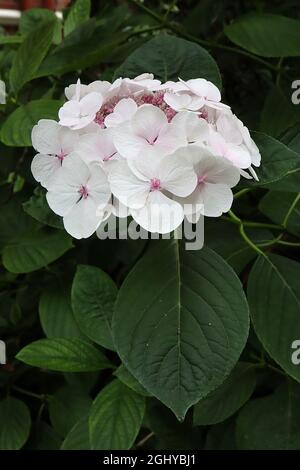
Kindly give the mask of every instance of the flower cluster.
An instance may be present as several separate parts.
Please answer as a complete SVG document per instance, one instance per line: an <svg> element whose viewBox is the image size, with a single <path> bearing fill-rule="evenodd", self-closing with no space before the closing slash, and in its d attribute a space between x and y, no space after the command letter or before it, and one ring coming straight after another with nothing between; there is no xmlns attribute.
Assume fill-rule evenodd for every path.
<svg viewBox="0 0 300 470"><path fill-rule="evenodd" d="M185 217L195 222L201 215L216 217L229 210L233 201L232 189L239 181L241 175L247 178L257 178L253 166L260 166L260 154L247 129L243 124L221 100L220 92L214 84L203 79L161 83L150 74L143 74L134 79L120 78L111 83L106 81L96 81L88 85L78 82L66 88L65 93L67 100L58 112L59 122L43 119L32 129L32 144L38 153L32 161L32 171L34 178L46 188L48 204L55 213L63 217L65 229L76 238L86 238L92 235L109 216L122 217L130 215L145 230L157 233L167 233L177 228Z"/></svg>

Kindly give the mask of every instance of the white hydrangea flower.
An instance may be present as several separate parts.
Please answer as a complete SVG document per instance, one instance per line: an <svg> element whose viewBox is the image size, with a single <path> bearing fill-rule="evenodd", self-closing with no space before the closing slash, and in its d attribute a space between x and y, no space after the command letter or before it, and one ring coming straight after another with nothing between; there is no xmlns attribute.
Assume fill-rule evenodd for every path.
<svg viewBox="0 0 300 470"><path fill-rule="evenodd" d="M175 124L169 123L167 118L163 111L152 105L146 104L139 107L128 125L117 127L114 133L114 143L119 153L126 158L135 158L144 153L154 156L161 157L172 152L186 143L186 137Z"/></svg>
<svg viewBox="0 0 300 470"><path fill-rule="evenodd" d="M182 152L182 155L192 164L197 177L197 185L194 191L184 199L179 199L185 208L185 215L189 216L196 215L198 217L202 215L213 217L219 217L225 212L229 211L233 201L233 195L231 189L239 182L240 176L238 169L225 159L221 157L215 156L205 149L195 146L191 146L176 152Z"/></svg>
<svg viewBox="0 0 300 470"><path fill-rule="evenodd" d="M188 196L195 189L197 182L197 177L191 164L180 154L175 153L156 160L150 157L132 159L128 161L120 161L109 175L109 180L113 194L119 199L121 203L130 208L131 214L136 222L149 232L162 233L166 233L170 232L179 226L183 219L184 215L182 206L177 202L172 199L172 195L183 197Z"/></svg>
<svg viewBox="0 0 300 470"><path fill-rule="evenodd" d="M62 216L65 229L70 234L77 239L90 237L96 230L105 216L105 208L111 196L111 193L105 172L98 164L87 165L76 153L73 153L63 162L62 169L55 179L51 180L46 197L50 208L58 215Z"/></svg>
<svg viewBox="0 0 300 470"><path fill-rule="evenodd" d="M32 144L39 154L34 157L32 164L32 175L48 190L47 199L51 208L63 218L66 230L77 239L91 236L98 228L98 235L111 219L126 217L130 214L139 225L148 231L162 234L170 232L178 227L185 216L196 222L200 215L216 217L229 210L233 200L232 189L238 182L241 175L247 178L258 178L253 168L259 166L261 161L260 153L247 128L221 100L221 93L215 85L203 78L162 83L151 74L145 73L133 79L119 78L112 83L98 80L86 85L79 81L64 89L68 100L59 111L59 121L41 120L32 130Z"/></svg>
<svg viewBox="0 0 300 470"><path fill-rule="evenodd" d="M39 153L32 159L31 170L34 178L46 188L53 178L56 178L60 171L64 160L70 153L74 151L78 143L79 137L77 133L66 128L61 127L56 121L46 119L42 119L33 127L32 134L32 144L34 148Z"/></svg>

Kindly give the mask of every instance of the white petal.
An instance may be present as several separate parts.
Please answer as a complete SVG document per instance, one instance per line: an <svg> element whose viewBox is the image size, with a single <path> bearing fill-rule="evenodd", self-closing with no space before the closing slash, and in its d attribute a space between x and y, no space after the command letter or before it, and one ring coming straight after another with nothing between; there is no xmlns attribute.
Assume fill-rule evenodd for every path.
<svg viewBox="0 0 300 470"><path fill-rule="evenodd" d="M55 156L42 154L37 154L33 159L31 165L31 169L34 179L42 184L41 185L47 188L48 184L61 168L61 161L57 158Z"/></svg>
<svg viewBox="0 0 300 470"><path fill-rule="evenodd" d="M249 153L246 149L241 146L229 145L227 151L225 152L224 157L231 161L236 167L244 169L247 168L251 165L251 157Z"/></svg>
<svg viewBox="0 0 300 470"><path fill-rule="evenodd" d="M181 205L177 202L168 198L160 191L154 191L149 194L146 205L141 210L131 210L132 217L141 227L150 232L163 234L172 232L174 230L182 223L184 215Z"/></svg>
<svg viewBox="0 0 300 470"><path fill-rule="evenodd" d="M179 149L174 154L166 156L160 161L159 170L159 174L158 176L164 189L178 196L183 197L187 196L192 193L196 186L197 182L197 176L191 164L185 157L185 147L181 153Z"/></svg>
<svg viewBox="0 0 300 470"><path fill-rule="evenodd" d="M80 103L74 100L70 101L66 102L60 109L58 114L60 119L59 124L63 126L68 126L66 127L72 126L78 124L78 123L80 116Z"/></svg>
<svg viewBox="0 0 300 470"><path fill-rule="evenodd" d="M176 111L180 111L185 109L189 109L188 107L192 100L191 96L187 94L178 94L167 92L164 95L164 101L172 108Z"/></svg>
<svg viewBox="0 0 300 470"><path fill-rule="evenodd" d="M220 132L227 142L239 145L243 142L243 138L239 128L237 124L235 116L231 113L222 113L217 120L216 125L218 132Z"/></svg>
<svg viewBox="0 0 300 470"><path fill-rule="evenodd" d="M111 158L117 151L113 143L112 134L109 129L99 129L97 133L87 134L83 135L80 140L78 147L78 152L85 162L102 162L107 160Z"/></svg>
<svg viewBox="0 0 300 470"><path fill-rule="evenodd" d="M128 99L123 99L118 102L114 109L113 113L112 113L106 117L104 122L107 127L113 127L131 119L137 110L138 109L137 105L133 99L127 98Z"/></svg>
<svg viewBox="0 0 300 470"><path fill-rule="evenodd" d="M201 194L203 199L204 209L204 215L212 217L218 217L225 213L229 211L232 205L233 199L233 195L231 189L227 185L219 184L215 184L205 183L201 189Z"/></svg>
<svg viewBox="0 0 300 470"><path fill-rule="evenodd" d="M132 208L139 208L143 207L145 203L150 190L149 182L142 181L135 176L129 168L125 161L120 161L114 168L113 172L109 173L109 181L112 193L116 197L126 206Z"/></svg>
<svg viewBox="0 0 300 470"><path fill-rule="evenodd" d="M39 120L38 124L33 127L31 137L32 141L32 145L38 153L53 155L58 154L60 150L59 133L61 128L57 122L53 120L43 119Z"/></svg>
<svg viewBox="0 0 300 470"><path fill-rule="evenodd" d="M97 112L101 108L103 101L102 95L100 93L92 92L82 98L80 102L81 114L83 116L88 116L93 115L95 116Z"/></svg>
<svg viewBox="0 0 300 470"><path fill-rule="evenodd" d="M67 215L63 219L65 229L70 235L77 239L86 238L90 237L96 230L99 225L101 221L101 217L97 214L97 208L95 202L89 197L85 198L87 199L82 198L79 202L75 204Z"/></svg>
<svg viewBox="0 0 300 470"><path fill-rule="evenodd" d="M94 201L97 206L106 206L111 196L111 192L106 173L104 171L98 164L94 164L90 166L91 175L87 183L87 185L89 192L89 197L93 198Z"/></svg>
<svg viewBox="0 0 300 470"><path fill-rule="evenodd" d="M136 135L145 139L151 144L158 136L163 127L167 125L168 121L163 111L156 107L152 105L145 104L139 107L132 119L132 130Z"/></svg>
<svg viewBox="0 0 300 470"><path fill-rule="evenodd" d="M117 150L123 157L129 159L138 157L142 153L146 151L150 146L144 138L138 136L132 132L129 126L121 126L115 129L114 128L113 140L114 144Z"/></svg>

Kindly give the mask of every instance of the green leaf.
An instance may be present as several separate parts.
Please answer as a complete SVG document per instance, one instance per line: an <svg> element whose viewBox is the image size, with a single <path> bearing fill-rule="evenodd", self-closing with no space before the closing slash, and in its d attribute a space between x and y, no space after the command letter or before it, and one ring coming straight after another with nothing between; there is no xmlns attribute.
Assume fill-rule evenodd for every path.
<svg viewBox="0 0 300 470"><path fill-rule="evenodd" d="M186 419L184 423L179 422L170 410L160 404L158 406L154 404L154 406L149 406L145 419L148 427L154 434L157 441L155 448L160 449L185 450L198 449L202 448L202 430L199 428L192 427L191 423Z"/></svg>
<svg viewBox="0 0 300 470"><path fill-rule="evenodd" d="M61 75L71 71L80 70L96 65L99 66L102 62L110 60L112 55L112 51L116 52L119 45L125 42L130 33L120 32L113 36L103 33L101 27L97 28L95 17L81 25L66 37L59 46L55 48L53 52L49 54L35 75L36 78L52 75Z"/></svg>
<svg viewBox="0 0 300 470"><path fill-rule="evenodd" d="M116 348L125 365L144 387L166 405L172 409L179 419L183 419L189 407L198 401L221 384L234 366L238 359L247 339L249 324L247 303L239 280L233 271L222 258L208 248L197 251L186 251L183 243L173 240L161 240L136 265L127 278L120 289L113 321L113 332Z"/></svg>
<svg viewBox="0 0 300 470"><path fill-rule="evenodd" d="M128 387L135 391L135 392L144 396L152 396L151 394L147 392L145 388L138 382L123 364L114 372L115 376Z"/></svg>
<svg viewBox="0 0 300 470"><path fill-rule="evenodd" d="M48 338L68 338L77 337L79 338L83 336L75 320L71 305L70 292L67 285L56 282L55 284L47 287L42 293L39 304L39 312L41 324L45 333Z"/></svg>
<svg viewBox="0 0 300 470"><path fill-rule="evenodd" d="M300 386L294 382L289 382L281 385L272 395L251 401L242 409L237 419L236 436L238 449L253 450L300 450L300 429L299 425L300 419L300 411L299 407L300 393Z"/></svg>
<svg viewBox="0 0 300 470"><path fill-rule="evenodd" d="M64 231L55 231L49 232L42 229L31 233L20 236L13 240L3 248L3 264L8 271L15 273L26 273L34 271L46 266L59 258L70 249L73 247L71 238Z"/></svg>
<svg viewBox="0 0 300 470"><path fill-rule="evenodd" d="M225 27L224 31L227 37L235 44L255 54L265 57L279 57L300 56L300 21L298 20L277 15L256 13L250 14L240 18L233 23Z"/></svg>
<svg viewBox="0 0 300 470"><path fill-rule="evenodd" d="M289 148L285 145L274 138L258 132L253 132L252 135L260 151L262 158L261 166L256 170L258 175L259 181L256 185L262 186L273 182L278 181L300 169L300 155Z"/></svg>
<svg viewBox="0 0 300 470"><path fill-rule="evenodd" d="M57 119L58 111L62 104L62 102L58 100L35 100L21 106L11 113L5 121L1 129L0 138L3 143L8 146L26 147L32 145L31 140L31 132L34 125L41 119Z"/></svg>
<svg viewBox="0 0 300 470"><path fill-rule="evenodd" d="M80 265L77 269L72 286L72 306L77 323L84 334L97 343L109 349L114 349L111 333L111 321L115 302L117 294L117 287L111 278L99 268L91 266Z"/></svg>
<svg viewBox="0 0 300 470"><path fill-rule="evenodd" d="M46 197L46 193L44 189L38 186L35 189L33 194L30 199L23 204L23 208L25 212L38 221L43 224L50 226L54 228L59 228L64 229L63 225L62 218L56 215L50 208L47 202Z"/></svg>
<svg viewBox="0 0 300 470"><path fill-rule="evenodd" d="M23 36L19 35L15 34L17 35L0 35L0 45L13 44L20 44L23 42L24 38Z"/></svg>
<svg viewBox="0 0 300 470"><path fill-rule="evenodd" d="M74 425L67 435L61 446L61 450L90 450L89 426L88 425L88 417L83 417Z"/></svg>
<svg viewBox="0 0 300 470"><path fill-rule="evenodd" d="M29 365L56 371L67 372L86 372L106 369L111 367L111 365L102 352L91 344L77 338L55 338L50 339L44 339L36 341L24 347L17 355L17 359Z"/></svg>
<svg viewBox="0 0 300 470"><path fill-rule="evenodd" d="M0 401L0 450L17 450L23 447L29 436L31 424L31 419L28 407L21 401L11 396Z"/></svg>
<svg viewBox="0 0 300 470"><path fill-rule="evenodd" d="M92 404L92 400L81 388L77 388L70 386L65 386L58 390L53 397L51 397L49 404L49 412L50 420L54 428L61 437L65 437L77 422L80 418L86 417Z"/></svg>
<svg viewBox="0 0 300 470"><path fill-rule="evenodd" d="M197 403L194 409L194 425L207 425L216 424L224 421L232 415L248 401L254 390L256 383L255 370L252 364L240 362L235 367L228 378L224 382L223 384L205 398Z"/></svg>
<svg viewBox="0 0 300 470"><path fill-rule="evenodd" d="M233 267L237 274L240 274L246 267L257 255L254 251L241 237L237 226L228 221L222 220L219 218L206 218L208 219L205 223L205 239L207 242L207 246L215 251L224 258L225 261ZM252 240L256 243L260 243L269 240L273 239L273 233L267 230L253 229L247 227L247 232ZM220 231L222 235L220 238Z"/></svg>
<svg viewBox="0 0 300 470"><path fill-rule="evenodd" d="M57 44L61 42L62 32L62 27L61 22L56 16L54 12L46 8L32 8L29 10L23 11L20 19L19 28L20 33L25 36L33 31L38 28L41 22L49 21L53 21L55 24L53 39L53 43Z"/></svg>
<svg viewBox="0 0 300 470"><path fill-rule="evenodd" d="M300 370L298 365L293 364L292 359L292 355L294 351L292 348L293 342L300 339L300 326L299 322L300 300L299 278L300 276L300 263L290 259L274 254L267 256L262 256L258 258L250 273L248 285L248 297L251 315L256 334L266 350L270 355L286 372L300 382Z"/></svg>
<svg viewBox="0 0 300 470"><path fill-rule="evenodd" d="M265 133L277 137L279 136L289 128L300 122L300 107L292 103L290 94L292 92L288 90L289 94L288 96L278 87L274 86L271 90L266 99L261 115L260 129ZM281 112L277 112L279 108Z"/></svg>
<svg viewBox="0 0 300 470"><path fill-rule="evenodd" d="M0 245L3 246L10 243L17 238L20 238L33 231L39 229L40 225L26 214L23 210L19 200L16 196L14 198L8 201L8 203L1 205L0 218L0 224L1 228L0 233Z"/></svg>
<svg viewBox="0 0 300 470"><path fill-rule="evenodd" d="M231 418L221 423L210 427L210 428L207 434L205 446L205 450L236 450L235 433L235 419Z"/></svg>
<svg viewBox="0 0 300 470"><path fill-rule="evenodd" d="M35 74L46 55L51 45L56 23L57 22L53 20L41 22L40 26L29 33L18 50L14 58L10 73L10 82L12 89L17 94L26 83L34 78Z"/></svg>
<svg viewBox="0 0 300 470"><path fill-rule="evenodd" d="M216 63L207 51L197 44L177 37L165 35L159 35L149 41L133 52L115 72L114 77L127 77L132 78L147 71L153 73L155 77L163 81L172 80L178 80L179 77L185 80L201 77L213 82L219 89L222 86L220 73Z"/></svg>
<svg viewBox="0 0 300 470"><path fill-rule="evenodd" d="M40 422L36 423L33 429L33 437L30 439L29 450L59 450L61 443L61 439L54 429L46 423L42 421L38 421Z"/></svg>
<svg viewBox="0 0 300 470"><path fill-rule="evenodd" d="M300 202L298 194L278 191L269 191L261 200L259 204L259 210L275 223L281 225L285 224L288 231L296 236L300 236Z"/></svg>
<svg viewBox="0 0 300 470"><path fill-rule="evenodd" d="M127 450L131 448L137 436L141 426L145 410L145 398L133 391L118 380L114 380L101 391L96 398L92 406L89 418L89 423L91 446L92 450Z"/></svg>
<svg viewBox="0 0 300 470"><path fill-rule="evenodd" d="M64 33L66 37L69 34L75 29L82 23L88 20L90 16L91 4L91 0L76 0L74 4L73 4L67 17L64 24Z"/></svg>

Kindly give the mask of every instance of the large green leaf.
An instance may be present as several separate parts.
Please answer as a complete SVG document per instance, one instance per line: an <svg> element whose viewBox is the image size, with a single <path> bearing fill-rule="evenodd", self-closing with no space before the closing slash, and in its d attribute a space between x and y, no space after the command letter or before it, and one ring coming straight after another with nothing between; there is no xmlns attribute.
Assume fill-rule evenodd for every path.
<svg viewBox="0 0 300 470"><path fill-rule="evenodd" d="M61 388L51 397L49 404L49 414L51 423L59 435L64 438L80 418L86 417L92 404L92 400L87 393L84 393L83 389L69 385Z"/></svg>
<svg viewBox="0 0 300 470"><path fill-rule="evenodd" d="M46 197L46 193L44 189L38 186L35 189L33 194L30 199L23 204L23 208L25 212L35 219L43 224L48 225L54 228L59 228L63 229L63 225L62 218L55 214L50 208L47 202Z"/></svg>
<svg viewBox="0 0 300 470"><path fill-rule="evenodd" d="M33 79L35 74L46 55L51 45L56 25L56 21L51 19L43 22L35 29L29 33L18 50L14 58L10 73L10 83L13 90L16 93L22 88L24 84Z"/></svg>
<svg viewBox="0 0 300 470"><path fill-rule="evenodd" d="M159 35L149 41L133 52L115 72L115 78L120 76L132 78L145 72L149 72L154 73L155 77L163 81L172 80L178 80L178 77L188 80L189 79L201 77L213 82L217 86L221 89L221 79L219 70L214 60L207 51L197 44L177 37L165 35Z"/></svg>
<svg viewBox="0 0 300 470"><path fill-rule="evenodd" d="M66 37L69 34L75 29L82 23L88 20L90 16L91 4L91 0L76 0L72 6L65 21L64 26L64 33Z"/></svg>
<svg viewBox="0 0 300 470"><path fill-rule="evenodd" d="M194 409L194 425L207 425L216 424L225 420L233 414L249 399L253 392L256 384L255 371L253 364L239 362L230 375L223 384L205 398L197 403Z"/></svg>
<svg viewBox="0 0 300 470"><path fill-rule="evenodd" d="M112 279L107 274L97 267L80 265L77 269L73 283L72 290L72 304L76 320L81 330L90 338L97 343L109 349L114 349L111 334L111 321L115 302L117 294L117 288Z"/></svg>
<svg viewBox="0 0 300 470"><path fill-rule="evenodd" d="M299 365L293 364L292 359L293 350L292 345L295 340L299 340L300 336L300 324L299 320L300 302L300 286L299 282L300 274L300 263L290 259L274 254L267 256L262 256L258 258L250 273L248 285L248 297L251 315L255 330L258 337L266 350L275 361L291 376L300 381L300 372Z"/></svg>
<svg viewBox="0 0 300 470"><path fill-rule="evenodd" d="M64 338L81 337L83 336L75 320L71 305L70 294L70 286L62 281L60 283L56 282L52 285L48 285L42 293L39 304L39 314L42 327L45 333L48 338L58 338L56 337Z"/></svg>
<svg viewBox="0 0 300 470"><path fill-rule="evenodd" d="M31 146L31 132L34 125L41 119L57 119L58 111L62 104L62 102L58 100L35 100L21 106L8 116L8 117L4 122L1 129L0 138L3 143L8 146L13 146L22 147Z"/></svg>
<svg viewBox="0 0 300 470"><path fill-rule="evenodd" d="M22 12L19 24L19 31L24 37L30 33L37 28L38 28L41 22L49 21L53 21L55 24L53 39L53 43L57 44L61 42L62 34L62 29L61 20L58 19L54 12L46 8L32 8Z"/></svg>
<svg viewBox="0 0 300 470"><path fill-rule="evenodd" d="M88 417L84 417L77 421L76 423L71 429L62 443L61 450L90 450L89 428Z"/></svg>
<svg viewBox="0 0 300 470"><path fill-rule="evenodd" d="M259 206L260 211L274 222L281 225L284 224L290 233L300 236L300 200L298 194L278 191L269 191L261 200Z"/></svg>
<svg viewBox="0 0 300 470"><path fill-rule="evenodd" d="M213 251L207 248L197 251L186 251L183 243L173 240L164 240L156 243L154 248L139 261L122 285L118 298L113 323L113 331L116 348L124 364L145 388L174 411L179 419L183 419L188 408L220 385L224 380L236 363L247 339L249 323L247 303L239 280L229 265Z"/></svg>
<svg viewBox="0 0 300 470"><path fill-rule="evenodd" d="M31 424L31 419L29 411L26 405L21 400L11 397L0 400L0 450L18 450L24 445L28 438Z"/></svg>
<svg viewBox="0 0 300 470"><path fill-rule="evenodd" d="M297 153L278 140L265 134L258 132L253 132L253 137L259 148L262 158L261 166L257 170L259 181L256 185L266 185L278 181L300 169L300 154Z"/></svg>
<svg viewBox="0 0 300 470"><path fill-rule="evenodd" d="M100 370L110 368L111 365L102 352L92 345L82 340L75 338L54 338L50 339L44 339L36 341L24 347L16 356L19 360L27 364L37 367L56 371L67 372L86 372Z"/></svg>
<svg viewBox="0 0 300 470"><path fill-rule="evenodd" d="M89 423L91 446L93 450L126 450L131 448L136 438L141 426L145 409L145 398L138 394L118 380L114 380L99 393L94 402L91 409L89 419Z"/></svg>
<svg viewBox="0 0 300 470"><path fill-rule="evenodd" d="M112 51L116 51L119 46L127 40L129 34L124 32L119 32L117 36L103 33L101 28L96 28L96 20L94 18L83 23L65 38L62 42L53 52L49 54L36 73L35 77L42 77L52 75L61 75L71 71L80 70L96 65L98 66L103 61L111 60Z"/></svg>
<svg viewBox="0 0 300 470"><path fill-rule="evenodd" d="M279 136L289 128L300 122L300 107L292 103L290 94L292 93L289 89L286 95L281 89L276 86L274 86L271 90L266 99L261 115L260 129L265 133L275 137ZM277 112L279 108L281 112Z"/></svg>
<svg viewBox="0 0 300 470"><path fill-rule="evenodd" d="M265 57L275 57L296 56L300 56L300 21L282 16L270 14L261 14L257 13L244 16L240 18L233 23L225 27L224 32L231 41L249 51L255 54Z"/></svg>
<svg viewBox="0 0 300 470"><path fill-rule="evenodd" d="M64 231L53 231L49 232L44 230L38 230L34 232L20 236L12 240L3 248L3 264L8 271L15 273L26 273L34 271L46 266L59 258L67 251L73 247L71 238Z"/></svg>
<svg viewBox="0 0 300 470"><path fill-rule="evenodd" d="M237 422L236 433L237 445L239 449L252 450L300 450L300 410L299 406L300 394L300 386L294 382L289 382L281 385L272 395L251 401L241 410Z"/></svg>

